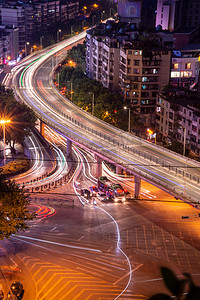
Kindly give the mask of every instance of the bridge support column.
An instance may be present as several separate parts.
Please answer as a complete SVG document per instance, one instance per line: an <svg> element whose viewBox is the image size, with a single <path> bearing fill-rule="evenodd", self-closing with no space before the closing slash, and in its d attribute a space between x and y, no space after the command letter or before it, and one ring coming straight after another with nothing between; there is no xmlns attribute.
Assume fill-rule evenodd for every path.
<svg viewBox="0 0 200 300"><path fill-rule="evenodd" d="M41 120L40 121L40 133L44 138L45 136L45 132L44 127L45 123Z"/></svg>
<svg viewBox="0 0 200 300"><path fill-rule="evenodd" d="M120 166L116 165L116 174L117 174L121 175L122 173L122 168Z"/></svg>
<svg viewBox="0 0 200 300"><path fill-rule="evenodd" d="M135 186L134 193L134 198L138 199L140 198L141 184L141 178L139 176L135 176L134 179L134 186L135 184L134 188Z"/></svg>
<svg viewBox="0 0 200 300"><path fill-rule="evenodd" d="M67 140L67 158L71 158L72 156L72 141L68 139Z"/></svg>
<svg viewBox="0 0 200 300"><path fill-rule="evenodd" d="M97 162L96 172L96 176L98 179L101 175L102 177L102 160L103 162L102 158L98 157L100 156L95 155L95 159Z"/></svg>

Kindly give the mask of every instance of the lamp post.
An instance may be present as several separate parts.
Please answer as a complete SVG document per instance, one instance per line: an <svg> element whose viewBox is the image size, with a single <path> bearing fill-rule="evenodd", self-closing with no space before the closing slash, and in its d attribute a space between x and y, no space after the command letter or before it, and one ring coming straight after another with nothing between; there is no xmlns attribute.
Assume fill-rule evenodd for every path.
<svg viewBox="0 0 200 300"><path fill-rule="evenodd" d="M25 56L27 56L27 47L29 44L29 42L26 42L25 45Z"/></svg>
<svg viewBox="0 0 200 300"><path fill-rule="evenodd" d="M183 143L184 141L183 148L183 156L185 156L186 140L186 128L184 127L182 127L184 132L184 139Z"/></svg>
<svg viewBox="0 0 200 300"><path fill-rule="evenodd" d="M102 11L101 14L101 22L102 20L103 22L104 18L105 11Z"/></svg>
<svg viewBox="0 0 200 300"><path fill-rule="evenodd" d="M57 42L59 42L60 38L60 34L61 30L60 28L57 32Z"/></svg>
<svg viewBox="0 0 200 300"><path fill-rule="evenodd" d="M70 84L70 90L71 98L71 102L73 102L73 92L74 94L73 89L73 85L72 81L68 81Z"/></svg>
<svg viewBox="0 0 200 300"><path fill-rule="evenodd" d="M74 30L73 29L73 25L71 25L71 35L73 35Z"/></svg>
<svg viewBox="0 0 200 300"><path fill-rule="evenodd" d="M10 120L1 119L0 122L1 126L2 124L3 130L3 136L4 150L4 166L6 163L6 158L5 147L6 143L5 136L5 127L7 123L10 123Z"/></svg>
<svg viewBox="0 0 200 300"><path fill-rule="evenodd" d="M92 114L94 117L94 103L95 105L94 100L94 93L93 92L89 92L89 94L92 94Z"/></svg>
<svg viewBox="0 0 200 300"><path fill-rule="evenodd" d="M186 128L187 127L181 126L178 128L183 130L183 156L185 156L186 148Z"/></svg>
<svg viewBox="0 0 200 300"><path fill-rule="evenodd" d="M40 39L40 45L42 51L43 48L43 40L44 36L41 36Z"/></svg>
<svg viewBox="0 0 200 300"><path fill-rule="evenodd" d="M131 121L130 108L129 108L125 106L124 108L125 110L129 110L129 114L128 123L128 131L130 134L131 130Z"/></svg>

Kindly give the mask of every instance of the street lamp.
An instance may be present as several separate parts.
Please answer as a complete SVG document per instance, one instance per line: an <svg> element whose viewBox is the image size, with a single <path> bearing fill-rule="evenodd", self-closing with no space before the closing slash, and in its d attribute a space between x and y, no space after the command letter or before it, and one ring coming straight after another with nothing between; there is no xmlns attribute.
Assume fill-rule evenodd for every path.
<svg viewBox="0 0 200 300"><path fill-rule="evenodd" d="M151 139L151 137L154 137L155 139L155 145L156 143L156 133L155 133L150 129L148 127L147 131L149 135L149 139Z"/></svg>
<svg viewBox="0 0 200 300"><path fill-rule="evenodd" d="M43 40L44 36L41 36L40 39L40 45L42 51L43 48Z"/></svg>
<svg viewBox="0 0 200 300"><path fill-rule="evenodd" d="M71 100L73 103L73 92L74 94L73 89L73 85L72 81L68 81L70 84L70 88Z"/></svg>
<svg viewBox="0 0 200 300"><path fill-rule="evenodd" d="M183 129L183 156L185 156L186 148L186 127L182 126L180 126L179 129Z"/></svg>
<svg viewBox="0 0 200 300"><path fill-rule="evenodd" d="M3 130L3 136L4 150L4 166L6 163L6 159L5 146L6 142L5 137L5 128L7 123L10 123L10 120L1 119L0 122L1 126L2 124Z"/></svg>
<svg viewBox="0 0 200 300"><path fill-rule="evenodd" d="M185 156L186 148L186 127L181 127L183 130L183 136L184 134L183 143L183 156Z"/></svg>
<svg viewBox="0 0 200 300"><path fill-rule="evenodd" d="M102 11L101 14L101 22L102 20L103 22L104 18L105 11Z"/></svg>
<svg viewBox="0 0 200 300"><path fill-rule="evenodd" d="M27 56L27 47L29 44L29 42L26 42L25 45L25 56Z"/></svg>
<svg viewBox="0 0 200 300"><path fill-rule="evenodd" d="M57 32L57 42L59 42L60 38L59 38L61 30L60 28Z"/></svg>
<svg viewBox="0 0 200 300"><path fill-rule="evenodd" d="M89 92L89 94L92 94L92 114L94 117L94 93L93 92Z"/></svg>
<svg viewBox="0 0 200 300"><path fill-rule="evenodd" d="M129 108L125 106L124 108L125 110L129 110L129 114L128 123L128 131L130 134L131 130L131 121L130 108Z"/></svg>

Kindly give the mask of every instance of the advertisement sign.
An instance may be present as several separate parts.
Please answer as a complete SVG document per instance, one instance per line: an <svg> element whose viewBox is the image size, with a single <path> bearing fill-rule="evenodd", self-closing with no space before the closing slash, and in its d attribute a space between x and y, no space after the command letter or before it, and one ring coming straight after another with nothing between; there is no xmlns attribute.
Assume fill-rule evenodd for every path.
<svg viewBox="0 0 200 300"><path fill-rule="evenodd" d="M140 18L141 4L141 2L137 2L123 1L122 2L118 1L118 13L121 17L136 18Z"/></svg>

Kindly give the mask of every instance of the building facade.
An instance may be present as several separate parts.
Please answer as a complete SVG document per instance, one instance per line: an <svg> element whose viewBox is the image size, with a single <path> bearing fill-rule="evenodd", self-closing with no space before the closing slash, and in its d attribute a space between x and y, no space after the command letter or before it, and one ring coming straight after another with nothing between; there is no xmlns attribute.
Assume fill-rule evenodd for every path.
<svg viewBox="0 0 200 300"><path fill-rule="evenodd" d="M198 91L199 82L200 66L200 45L196 44L198 45L190 45L184 49L180 51L173 51L172 60L171 70L170 81L172 85L181 87L188 88L194 91Z"/></svg>
<svg viewBox="0 0 200 300"><path fill-rule="evenodd" d="M161 25L163 29L164 30L168 30L172 31L176 29L181 26L192 27L197 27L200 23L200 4L199 0L157 0L156 26Z"/></svg>
<svg viewBox="0 0 200 300"><path fill-rule="evenodd" d="M145 52L141 46L139 47L133 43L128 43L124 42L120 48L120 62L119 81L119 85L121 90L124 95L125 100L131 104L136 113L140 114L141 121L144 125L149 126L154 122L156 103L156 98L158 93L161 92L165 85L169 84L171 51L167 49L157 48L152 48L150 52L150 56L145 55Z"/></svg>
<svg viewBox="0 0 200 300"><path fill-rule="evenodd" d="M164 139L176 140L183 144L183 147L187 147L195 153L199 155L200 153L200 107L199 103L200 99L196 97L195 101L193 97L189 98L183 93L181 97L177 96L173 97L160 94L157 98L157 107L156 111L157 117L156 121L157 127L157 131L162 135Z"/></svg>
<svg viewBox="0 0 200 300"><path fill-rule="evenodd" d="M46 30L54 24L58 22L65 22L71 18L75 18L78 14L79 10L79 1L70 1L63 4L58 0L28 1L0 1L0 15L1 25L13 25L19 28L19 47L21 51L24 51L25 45L26 43L31 41L31 40L36 34L42 30Z"/></svg>
<svg viewBox="0 0 200 300"><path fill-rule="evenodd" d="M156 96L162 90L165 85L169 84L171 51L168 49L159 47L155 48L149 47L148 51L144 51L143 43L137 39L137 34L134 30L134 26L124 23L113 23L101 24L95 28L87 31L86 42L86 72L88 76L101 82L104 86L113 90L119 90L123 94L125 102L130 105L135 112L139 115L142 122L148 127L154 121L156 102Z"/></svg>
<svg viewBox="0 0 200 300"><path fill-rule="evenodd" d="M0 38L2 45L1 63L6 63L10 61L16 61L19 55L19 28L17 28L14 26L9 25L5 26L0 25Z"/></svg>

